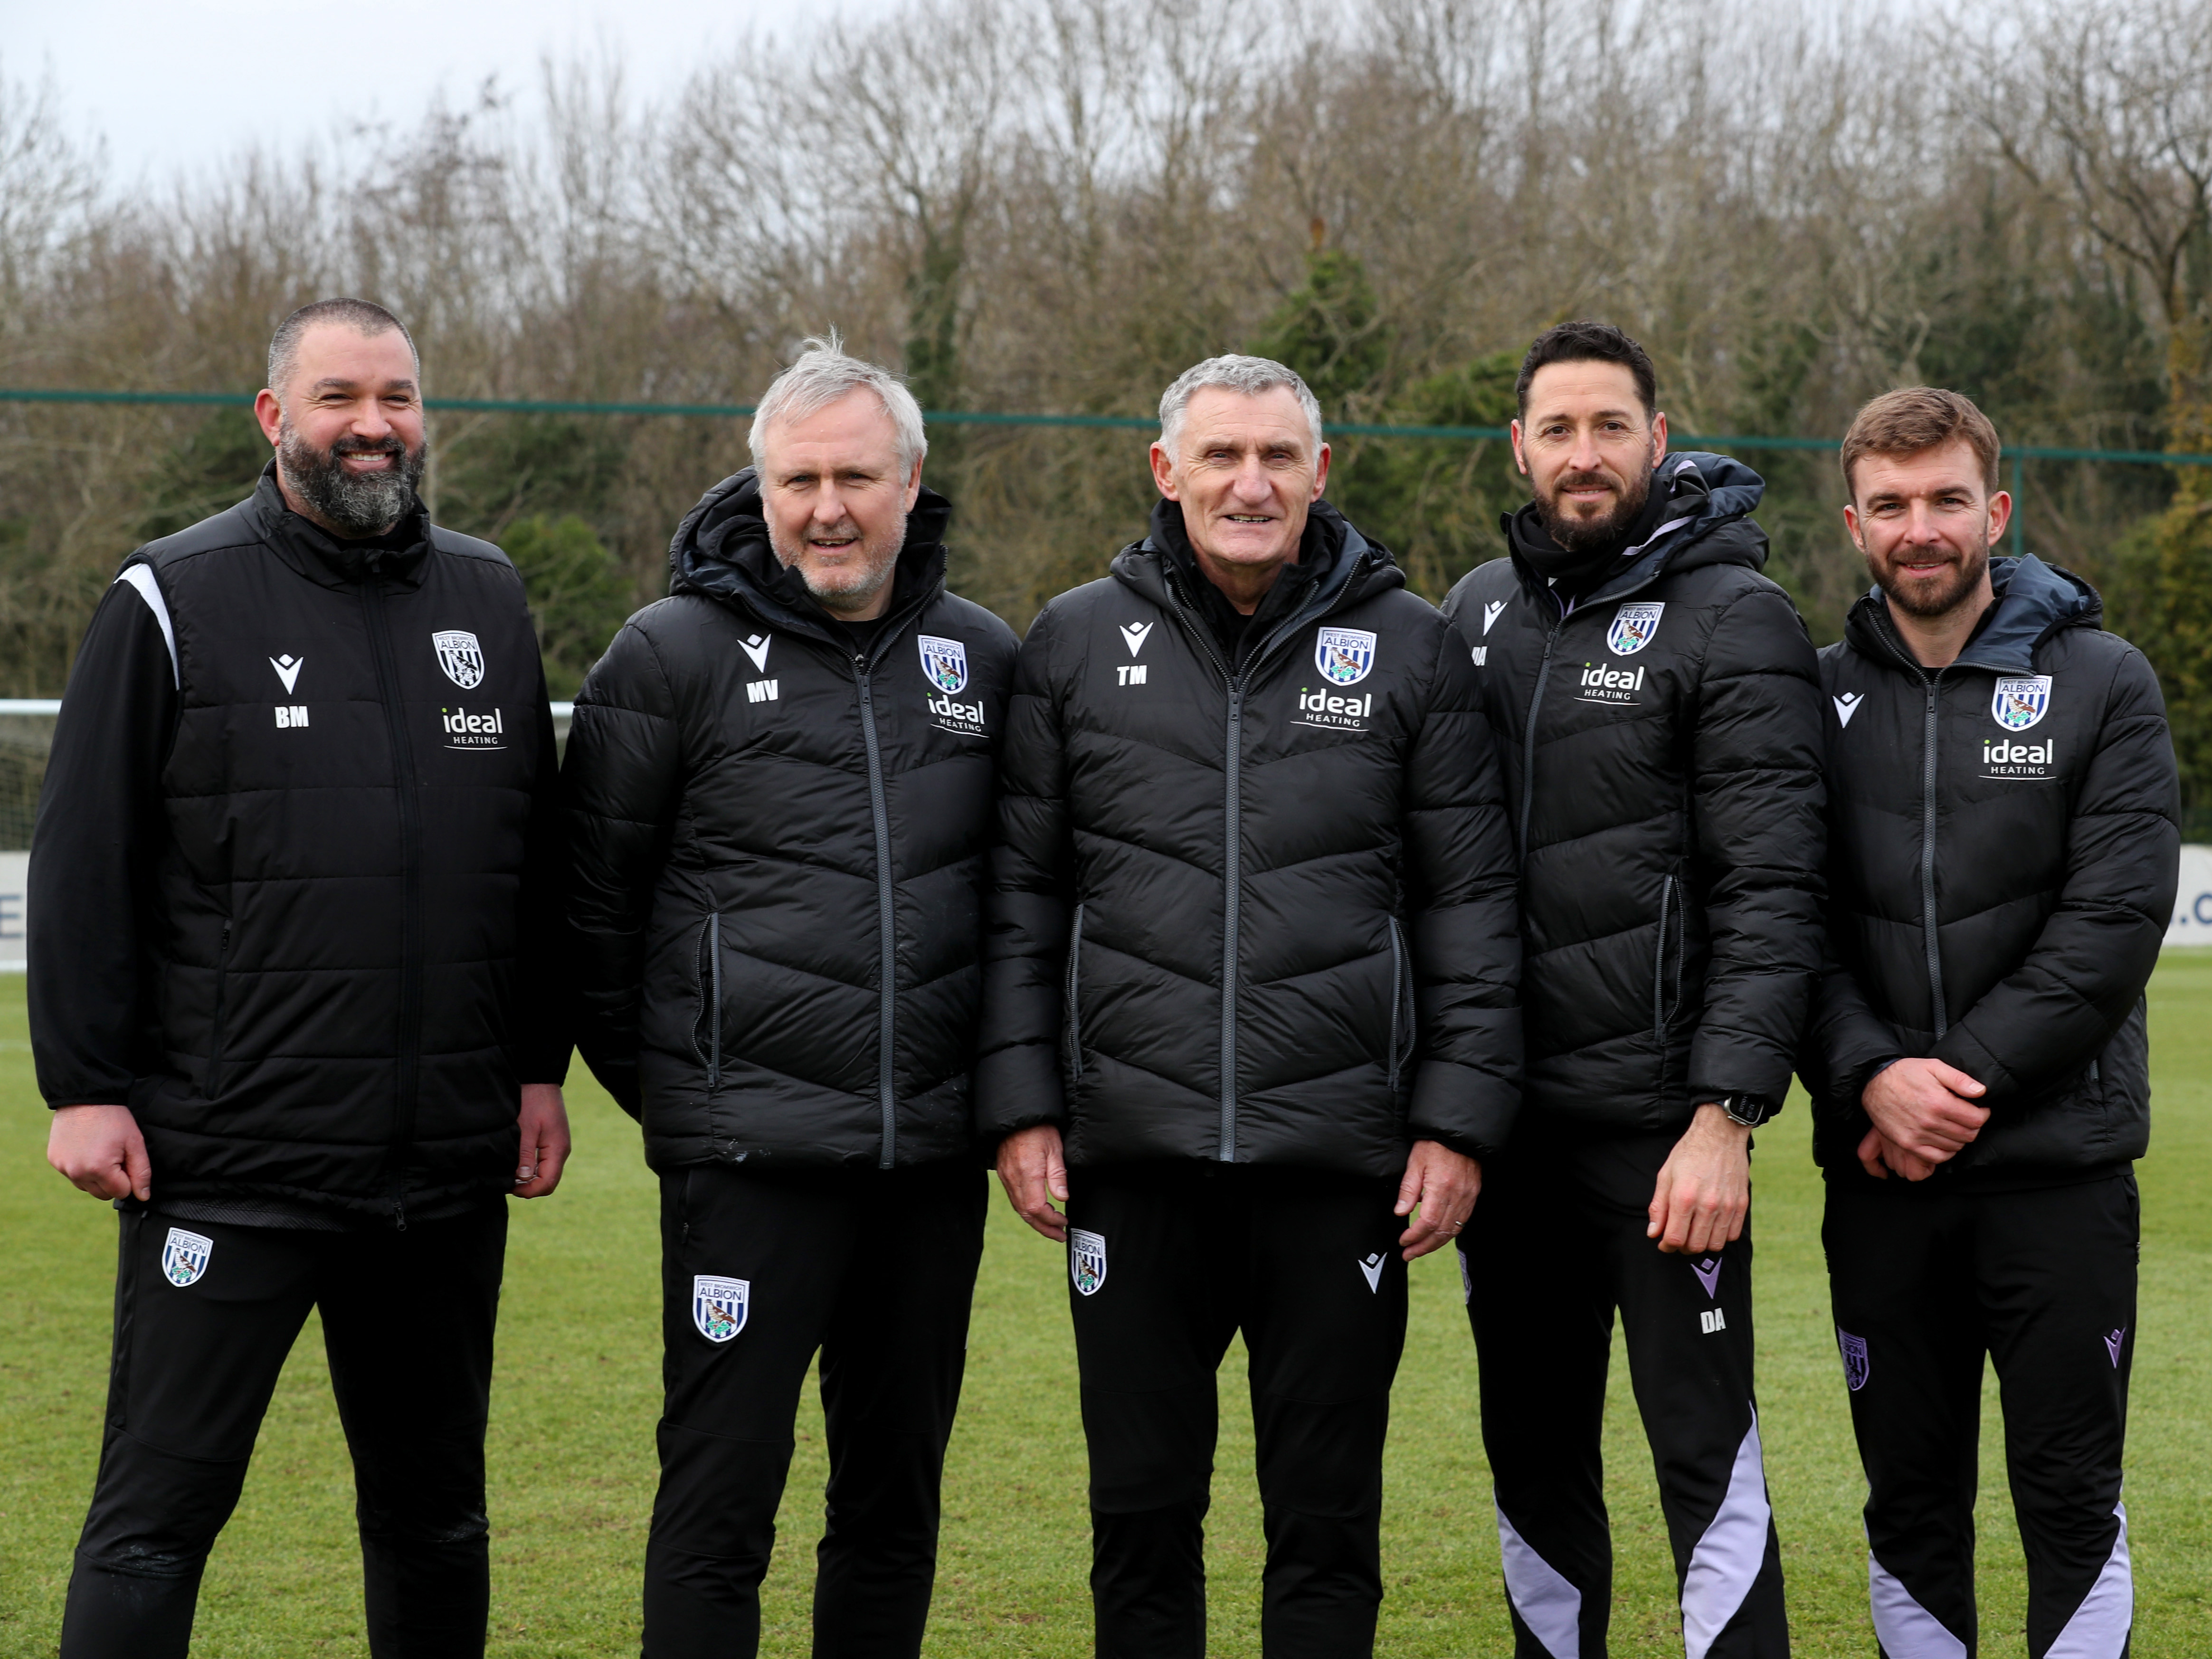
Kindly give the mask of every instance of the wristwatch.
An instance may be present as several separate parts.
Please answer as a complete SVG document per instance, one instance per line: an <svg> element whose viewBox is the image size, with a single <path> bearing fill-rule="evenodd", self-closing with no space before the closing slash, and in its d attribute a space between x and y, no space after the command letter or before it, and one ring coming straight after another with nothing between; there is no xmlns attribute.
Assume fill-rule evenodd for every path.
<svg viewBox="0 0 2212 1659"><path fill-rule="evenodd" d="M1778 1112L1781 1103L1762 1095L1746 1092L1738 1092L1716 1097L1711 1103L1717 1104L1731 1121L1747 1127L1755 1128L1763 1125Z"/></svg>

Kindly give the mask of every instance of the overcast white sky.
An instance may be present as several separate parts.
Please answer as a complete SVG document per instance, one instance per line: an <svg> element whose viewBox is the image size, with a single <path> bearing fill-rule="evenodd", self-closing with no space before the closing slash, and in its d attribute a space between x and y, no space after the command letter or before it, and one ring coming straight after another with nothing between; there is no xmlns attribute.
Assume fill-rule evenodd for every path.
<svg viewBox="0 0 2212 1659"><path fill-rule="evenodd" d="M106 137L114 183L200 168L257 140L285 149L357 119L384 118L410 125L441 88L451 106L467 107L488 75L513 92L535 94L539 58L616 51L641 94L672 86L690 62L733 40L748 27L780 33L836 12L862 17L889 9L890 0L409 0L346 7L295 0L0 0L0 72L14 82L37 82L50 65L72 131Z"/></svg>

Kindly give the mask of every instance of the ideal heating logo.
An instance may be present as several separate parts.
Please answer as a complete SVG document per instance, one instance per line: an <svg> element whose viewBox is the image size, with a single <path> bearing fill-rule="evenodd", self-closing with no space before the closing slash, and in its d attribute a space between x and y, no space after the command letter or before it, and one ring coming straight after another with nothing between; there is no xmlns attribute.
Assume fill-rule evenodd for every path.
<svg viewBox="0 0 2212 1659"><path fill-rule="evenodd" d="M2039 744L2023 744L2006 738L1983 741L1981 747L1984 775L1992 778L2043 780L2056 776L2055 737Z"/></svg>
<svg viewBox="0 0 2212 1659"><path fill-rule="evenodd" d="M1644 685L1646 669L1640 665L1632 671L1611 667L1601 664L1587 664L1579 682L1579 701L1608 704L1622 704L1635 702Z"/></svg>
<svg viewBox="0 0 2212 1659"><path fill-rule="evenodd" d="M504 746L503 712L496 708L488 713L471 714L462 707L441 708L441 728L448 749L480 750L501 749Z"/></svg>

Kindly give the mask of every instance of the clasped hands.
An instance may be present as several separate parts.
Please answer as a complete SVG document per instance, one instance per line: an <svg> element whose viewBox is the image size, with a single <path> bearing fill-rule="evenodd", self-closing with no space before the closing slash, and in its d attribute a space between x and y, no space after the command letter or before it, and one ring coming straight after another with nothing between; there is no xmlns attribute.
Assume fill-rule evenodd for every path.
<svg viewBox="0 0 2212 1659"><path fill-rule="evenodd" d="M1923 1180L1974 1139L1990 1115L1989 1109L1975 1103L1985 1091L1984 1085L1955 1068L1932 1058L1905 1058L1889 1064L1869 1082L1863 1092L1863 1103L1873 1125L1856 1148L1857 1159L1870 1176L1885 1180L1893 1174L1912 1182Z"/></svg>

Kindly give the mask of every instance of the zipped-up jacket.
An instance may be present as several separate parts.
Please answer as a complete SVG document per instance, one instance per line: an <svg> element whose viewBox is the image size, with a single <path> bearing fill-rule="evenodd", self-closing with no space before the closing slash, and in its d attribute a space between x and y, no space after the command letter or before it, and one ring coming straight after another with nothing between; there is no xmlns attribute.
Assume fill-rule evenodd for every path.
<svg viewBox="0 0 2212 1659"><path fill-rule="evenodd" d="M1974 1140L1937 1170L1937 1182L2014 1185L2078 1179L2126 1165L2148 1148L2149 1082L2143 993L2171 916L2178 879L2179 780L2156 676L2137 650L2101 629L2101 601L2081 579L2027 557L1991 560L1996 602L1954 664L1925 670L1900 640L1878 589L1854 605L1843 641L1820 652L1830 795L1831 951L1802 1072L1814 1105L1816 1154L1833 1178L1863 1178L1855 1152L1869 1127L1861 1094L1876 1068L1900 1056L1934 1056L1981 1081L1990 1115Z"/></svg>
<svg viewBox="0 0 2212 1659"><path fill-rule="evenodd" d="M1669 454L1651 484L1668 503L1648 540L1622 555L1626 565L1577 605L1565 602L1515 550L1456 584L1443 606L1468 640L1486 710L1498 731L1521 859L1528 1124L1571 1134L1676 1132L1700 1103L1737 1092L1784 1098L1820 963L1822 796L1816 659L1802 623L1784 592L1761 574L1765 535L1749 517L1764 490L1757 474L1717 454Z"/></svg>
<svg viewBox="0 0 2212 1659"><path fill-rule="evenodd" d="M969 1153L984 862L991 832L994 759L1018 641L1003 622L945 590L946 501L925 488L911 516L886 615L864 649L814 601L772 551L752 469L711 489L679 526L672 549L672 595L632 617L580 689L563 768L581 1054L603 1084L644 1126L647 1160L658 1170L719 1160L888 1169Z"/></svg>
<svg viewBox="0 0 2212 1659"><path fill-rule="evenodd" d="M133 553L95 613L68 683L34 835L29 895L31 1023L42 1090L51 1104L125 1103L146 1137L156 1202L235 1200L404 1222L512 1189L520 1083L560 1083L567 1056L553 958L558 939L556 752L537 644L518 575L496 546L426 525L419 507L391 535L364 543L337 542L285 507L271 465L247 501Z"/></svg>
<svg viewBox="0 0 2212 1659"><path fill-rule="evenodd" d="M1463 644L1435 609L1409 592L1389 555L1320 502L1303 554L1304 596L1231 660L1158 532L1119 553L1109 577L1060 595L1038 616L1024 645L1002 763L1001 842L994 855L978 1125L988 1139L1040 1122L1062 1126L1066 1158L1076 1166L1164 1158L1298 1165L1395 1177L1416 1137L1482 1157L1504 1142L1517 1104L1520 1048L1512 860L1492 747Z"/></svg>

